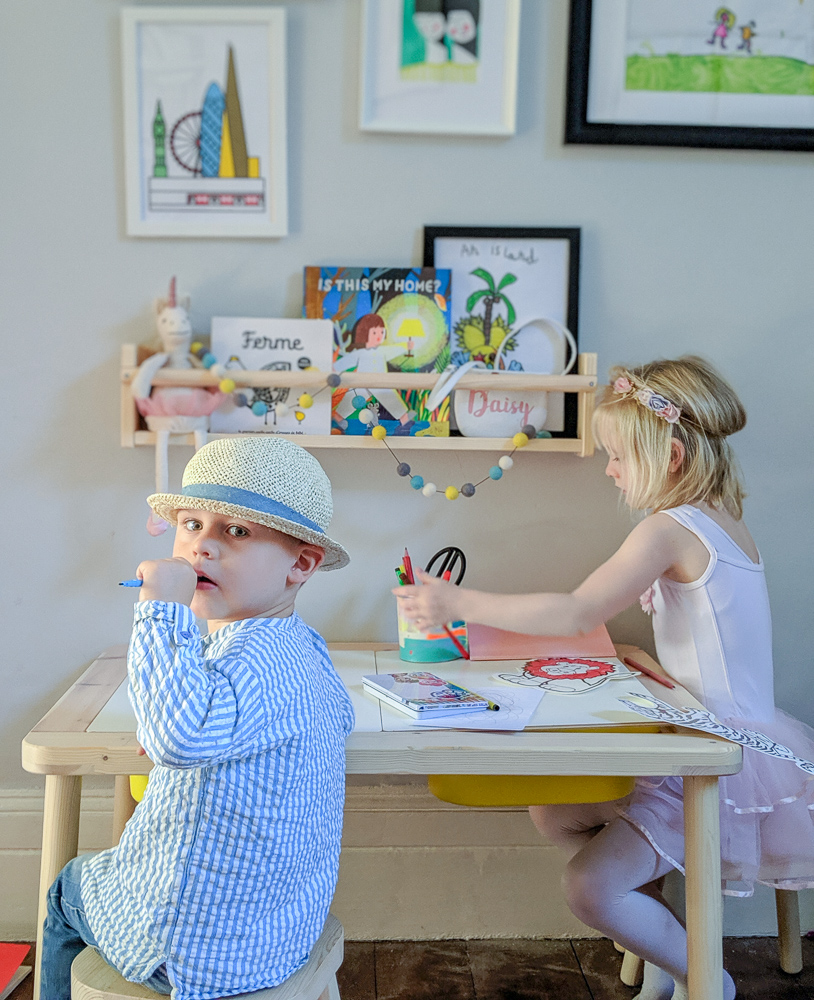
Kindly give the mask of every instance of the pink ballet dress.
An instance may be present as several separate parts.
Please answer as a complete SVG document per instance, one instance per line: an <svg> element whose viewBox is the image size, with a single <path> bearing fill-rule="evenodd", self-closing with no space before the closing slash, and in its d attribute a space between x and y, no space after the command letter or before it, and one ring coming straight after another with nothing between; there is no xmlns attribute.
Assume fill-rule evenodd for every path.
<svg viewBox="0 0 814 1000"><path fill-rule="evenodd" d="M722 721L734 727L755 730L786 746L803 759L814 761L814 730L774 707L771 622L763 562L754 563L721 527L699 509L686 505L664 512L694 533L708 549L710 560L701 578L688 584L661 577L655 584L652 599L654 632L659 661L666 671ZM737 774L719 778L723 893L736 896L752 896L756 880L774 888L795 889L814 887L814 779L788 761L743 748L743 769ZM617 806L617 812L642 832L660 855L684 873L683 788L681 777L639 778L632 795Z"/></svg>

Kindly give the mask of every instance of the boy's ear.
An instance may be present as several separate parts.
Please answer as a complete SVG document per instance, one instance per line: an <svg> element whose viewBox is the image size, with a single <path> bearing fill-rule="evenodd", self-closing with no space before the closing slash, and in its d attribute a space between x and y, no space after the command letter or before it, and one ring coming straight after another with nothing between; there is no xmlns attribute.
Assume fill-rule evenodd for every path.
<svg viewBox="0 0 814 1000"><path fill-rule="evenodd" d="M322 547L309 543L303 543L300 547L295 561L289 573L289 579L290 583L302 584L321 566L325 558L325 552Z"/></svg>

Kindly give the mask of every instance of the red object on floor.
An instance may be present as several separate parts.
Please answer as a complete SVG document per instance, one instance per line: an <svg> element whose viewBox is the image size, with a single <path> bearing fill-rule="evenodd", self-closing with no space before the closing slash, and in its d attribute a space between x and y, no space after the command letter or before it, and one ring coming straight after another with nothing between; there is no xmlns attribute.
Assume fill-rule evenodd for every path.
<svg viewBox="0 0 814 1000"><path fill-rule="evenodd" d="M0 943L0 992L6 987L30 950L30 945L23 943Z"/></svg>

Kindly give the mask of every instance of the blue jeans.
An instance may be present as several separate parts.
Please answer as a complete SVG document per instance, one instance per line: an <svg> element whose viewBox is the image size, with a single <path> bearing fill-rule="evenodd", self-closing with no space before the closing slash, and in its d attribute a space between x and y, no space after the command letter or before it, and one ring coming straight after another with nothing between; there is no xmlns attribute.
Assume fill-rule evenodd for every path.
<svg viewBox="0 0 814 1000"><path fill-rule="evenodd" d="M86 946L99 947L87 921L80 893L81 867L91 855L84 855L71 860L58 875L49 891L42 946L41 1000L70 1000L71 994L70 968L74 959ZM171 987L163 964L143 984L157 993L170 995Z"/></svg>

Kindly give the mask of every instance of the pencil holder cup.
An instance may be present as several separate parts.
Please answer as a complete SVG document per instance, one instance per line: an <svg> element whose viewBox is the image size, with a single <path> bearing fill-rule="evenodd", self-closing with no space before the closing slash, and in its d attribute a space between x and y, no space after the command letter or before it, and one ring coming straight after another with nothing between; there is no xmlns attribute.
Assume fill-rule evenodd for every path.
<svg viewBox="0 0 814 1000"><path fill-rule="evenodd" d="M449 636L443 631L437 632L433 631L425 633L398 613L399 657L403 660L418 663L426 663L448 661L461 658L461 654ZM450 629L462 645L467 645L465 622L452 623Z"/></svg>

